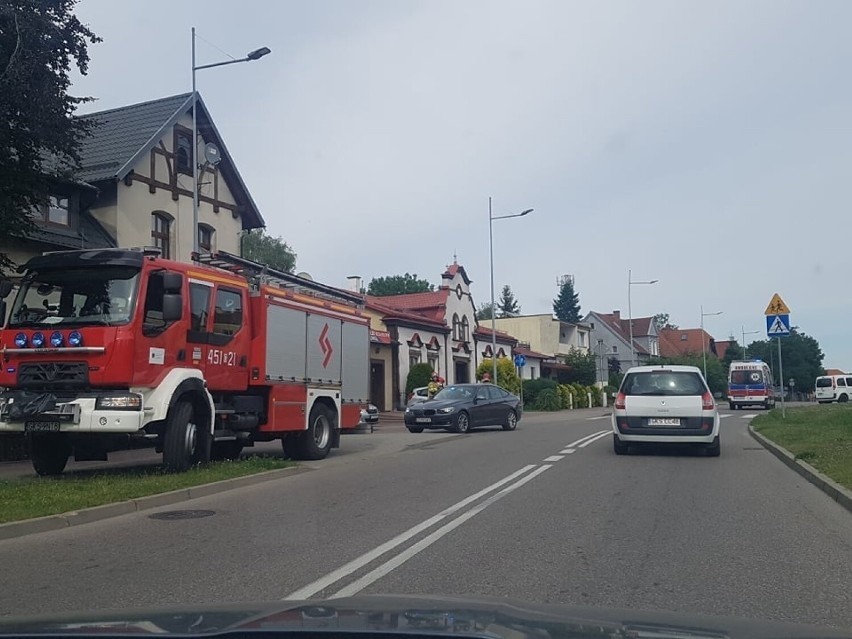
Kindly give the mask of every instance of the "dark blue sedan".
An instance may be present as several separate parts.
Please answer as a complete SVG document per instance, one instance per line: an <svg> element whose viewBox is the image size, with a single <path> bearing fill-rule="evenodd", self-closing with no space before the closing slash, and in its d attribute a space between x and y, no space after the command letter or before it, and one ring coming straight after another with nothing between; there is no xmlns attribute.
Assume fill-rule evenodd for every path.
<svg viewBox="0 0 852 639"><path fill-rule="evenodd" d="M520 398L495 385L489 384L458 384L448 386L440 391L434 398L408 407L405 412L405 424L411 433L421 433L425 429L445 429L460 433L464 433L477 426L491 426L500 425L505 430L515 430L522 413Z"/></svg>

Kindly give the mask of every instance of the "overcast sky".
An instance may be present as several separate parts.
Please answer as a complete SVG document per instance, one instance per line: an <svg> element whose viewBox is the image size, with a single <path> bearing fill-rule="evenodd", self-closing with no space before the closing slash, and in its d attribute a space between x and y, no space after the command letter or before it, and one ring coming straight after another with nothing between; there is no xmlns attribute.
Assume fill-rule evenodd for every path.
<svg viewBox="0 0 852 639"><path fill-rule="evenodd" d="M494 223L496 285L511 284L525 313L550 312L559 274L574 274L583 310L627 312L628 268L637 280L660 279L655 286L633 286L633 316L665 312L682 328L700 325L700 307L725 314L705 319L705 326L717 339L765 328L763 311L775 291L791 306L793 323L820 340L828 365L852 370L851 279L852 87L850 81L852 1L650 2L335 0L285 1L81 0L76 12L105 42L91 48L90 74L76 82L74 92L99 99L85 110L106 109L191 90L190 27L199 29L198 64L217 61L266 45L274 52L261 61L198 72L200 91L273 235L281 235L298 253L297 268L328 284L343 285L347 275L375 276L412 272L436 282L455 252L472 279L477 304L489 298L488 197L493 195L495 216L535 207L531 216Z"/></svg>

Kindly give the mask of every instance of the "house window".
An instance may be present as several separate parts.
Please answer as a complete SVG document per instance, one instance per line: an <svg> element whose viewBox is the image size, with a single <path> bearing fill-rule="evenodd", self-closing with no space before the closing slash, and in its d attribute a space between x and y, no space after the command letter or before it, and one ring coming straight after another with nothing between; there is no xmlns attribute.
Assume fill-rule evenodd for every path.
<svg viewBox="0 0 852 639"><path fill-rule="evenodd" d="M461 330L462 334L461 339L464 341L470 341L469 330L469 322L467 316L463 316L461 323Z"/></svg>
<svg viewBox="0 0 852 639"><path fill-rule="evenodd" d="M618 351L617 345L613 345L612 347L612 351L613 353L617 353Z"/></svg>
<svg viewBox="0 0 852 639"><path fill-rule="evenodd" d="M688 335L686 334L681 334L680 338L682 342L683 341L687 341L688 337Z"/></svg>
<svg viewBox="0 0 852 639"><path fill-rule="evenodd" d="M410 368L420 363L421 359L421 354L418 349L418 351L410 350L409 353L409 366Z"/></svg>
<svg viewBox="0 0 852 639"><path fill-rule="evenodd" d="M192 132L188 129L176 127L174 137L175 161L177 172L189 175L193 175L193 161L192 138Z"/></svg>
<svg viewBox="0 0 852 639"><path fill-rule="evenodd" d="M163 258L170 258L170 247L171 243L170 234L171 218L166 214L155 211L152 215L152 230L151 235L153 245L160 249Z"/></svg>
<svg viewBox="0 0 852 639"><path fill-rule="evenodd" d="M215 231L212 227L206 224L199 224L198 231L198 245L200 250L209 253L213 253L213 243Z"/></svg>
<svg viewBox="0 0 852 639"><path fill-rule="evenodd" d="M439 372L438 359L437 354L428 354L428 363L432 371Z"/></svg>
<svg viewBox="0 0 852 639"><path fill-rule="evenodd" d="M594 323L590 323L590 329L593 330L595 329L595 325Z"/></svg>
<svg viewBox="0 0 852 639"><path fill-rule="evenodd" d="M536 368L535 366L531 366L529 367L530 373L530 379L536 379Z"/></svg>
<svg viewBox="0 0 852 639"><path fill-rule="evenodd" d="M464 339L460 335L460 327L461 327L459 318L458 314L454 314L452 322L453 339L457 341Z"/></svg>

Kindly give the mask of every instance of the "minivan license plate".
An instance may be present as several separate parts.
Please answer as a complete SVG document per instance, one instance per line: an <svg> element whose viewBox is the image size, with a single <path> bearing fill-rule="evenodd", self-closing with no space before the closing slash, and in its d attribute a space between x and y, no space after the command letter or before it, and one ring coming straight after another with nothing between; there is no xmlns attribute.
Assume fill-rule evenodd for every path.
<svg viewBox="0 0 852 639"><path fill-rule="evenodd" d="M24 426L25 432L56 432L60 431L60 421L32 421L25 421Z"/></svg>
<svg viewBox="0 0 852 639"><path fill-rule="evenodd" d="M648 418L648 426L664 426L668 427L673 426L680 426L680 418Z"/></svg>

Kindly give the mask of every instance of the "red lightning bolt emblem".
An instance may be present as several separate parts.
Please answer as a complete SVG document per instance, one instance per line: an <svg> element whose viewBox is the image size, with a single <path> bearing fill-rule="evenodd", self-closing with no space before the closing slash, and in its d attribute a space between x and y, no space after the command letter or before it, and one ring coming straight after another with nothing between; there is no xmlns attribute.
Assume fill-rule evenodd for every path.
<svg viewBox="0 0 852 639"><path fill-rule="evenodd" d="M329 327L326 323L319 336L319 344L324 354L324 358L322 364L325 369L328 365L333 355L333 347L331 342L328 337Z"/></svg>

